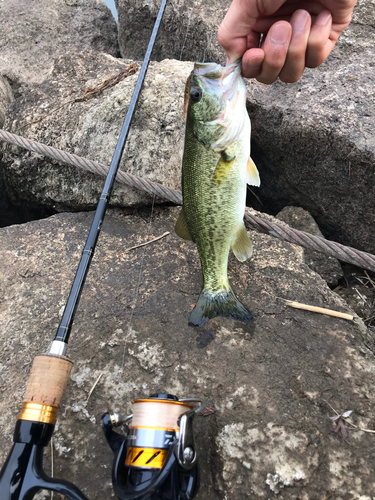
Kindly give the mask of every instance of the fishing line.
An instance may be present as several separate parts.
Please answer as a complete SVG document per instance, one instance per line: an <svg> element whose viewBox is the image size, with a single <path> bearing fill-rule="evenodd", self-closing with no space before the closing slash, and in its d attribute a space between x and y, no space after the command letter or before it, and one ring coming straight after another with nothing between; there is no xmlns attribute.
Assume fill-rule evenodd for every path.
<svg viewBox="0 0 375 500"><path fill-rule="evenodd" d="M107 413L102 416L102 427L108 443L115 455L112 475L113 489L120 500L136 500L154 498L160 498L193 500L198 490L199 477L196 448L192 424L194 416L207 405L204 404L195 410L189 403L203 401L195 398L179 399L173 395L165 393L152 394L146 399L133 400L133 415L123 417L116 413ZM146 246L144 246L140 263L134 301L130 315L123 353L122 372L124 368L127 343L130 336L134 312L137 306L144 265ZM154 189L150 218L147 230L147 240L149 239L154 211L156 193ZM121 435L113 429L125 423L129 428L126 436ZM164 116L167 121L176 97L168 92L173 100ZM180 62L184 48L185 41L180 52ZM190 23L189 17L186 38L187 39ZM171 87L176 89L176 82Z"/></svg>
<svg viewBox="0 0 375 500"><path fill-rule="evenodd" d="M182 45L180 53L179 61L183 60L182 59L182 55L185 49L186 43L188 36L191 22L193 15L193 13L196 9L197 4L197 0L194 0L194 2L187 17L188 17L187 27L185 36ZM174 1L175 7L175 12L179 12L181 10L177 7L179 6ZM204 51L204 55L205 57L205 53Z"/></svg>
<svg viewBox="0 0 375 500"><path fill-rule="evenodd" d="M134 302L133 307L132 307L127 330L129 331L125 337L125 343L124 347L122 360L121 371L123 371L124 367L126 351L127 341L129 337L130 339L132 321L135 309L138 301L139 289L141 281L143 270L143 266L145 255L146 249L146 245L143 248L141 260L139 268L138 281L136 286ZM151 209L150 220L148 224L146 239L147 240L150 234L151 227L153 216L154 208L156 193L154 192L152 204Z"/></svg>
<svg viewBox="0 0 375 500"><path fill-rule="evenodd" d="M186 43L189 31L192 14L192 12L190 12L188 15L188 19L187 28L185 36L180 53L180 57L179 59L181 62L183 52L185 48ZM193 9L190 10L192 11Z"/></svg>

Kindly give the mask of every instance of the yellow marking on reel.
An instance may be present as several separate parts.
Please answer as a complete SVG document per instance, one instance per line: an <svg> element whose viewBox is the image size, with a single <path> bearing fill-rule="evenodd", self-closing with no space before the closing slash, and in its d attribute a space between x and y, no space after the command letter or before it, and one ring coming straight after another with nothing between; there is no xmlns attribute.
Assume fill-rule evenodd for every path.
<svg viewBox="0 0 375 500"><path fill-rule="evenodd" d="M158 468L162 468L168 453L168 449L145 448L133 447L129 447L125 462L125 466L141 467Z"/></svg>

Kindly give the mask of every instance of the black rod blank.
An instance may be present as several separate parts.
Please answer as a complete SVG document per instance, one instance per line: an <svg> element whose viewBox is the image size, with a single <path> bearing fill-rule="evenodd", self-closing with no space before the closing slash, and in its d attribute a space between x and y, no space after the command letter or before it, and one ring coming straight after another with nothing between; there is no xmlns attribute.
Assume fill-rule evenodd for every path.
<svg viewBox="0 0 375 500"><path fill-rule="evenodd" d="M104 187L95 213L94 218L81 258L72 286L63 315L54 340L60 341L68 343L69 338L74 318L89 268L97 242L114 183L128 135L131 123L144 79L149 65L151 54L165 8L167 0L162 1L145 56L130 103L120 135L115 150L106 179Z"/></svg>

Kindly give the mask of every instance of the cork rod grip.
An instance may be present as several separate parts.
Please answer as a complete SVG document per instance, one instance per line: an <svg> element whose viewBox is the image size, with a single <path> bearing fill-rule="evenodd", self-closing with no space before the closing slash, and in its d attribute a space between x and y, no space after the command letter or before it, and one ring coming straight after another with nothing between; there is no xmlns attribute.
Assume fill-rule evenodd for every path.
<svg viewBox="0 0 375 500"><path fill-rule="evenodd" d="M33 364L27 386L22 409L18 418L21 420L28 420L55 424L57 412L60 406L67 382L68 382L72 364L69 360L56 356L42 355L35 358Z"/></svg>
<svg viewBox="0 0 375 500"><path fill-rule="evenodd" d="M27 386L26 392L24 398L24 402L33 402L52 406L59 407L68 381L72 365L72 362L62 358L54 356L43 355L35 357L33 364Z"/></svg>

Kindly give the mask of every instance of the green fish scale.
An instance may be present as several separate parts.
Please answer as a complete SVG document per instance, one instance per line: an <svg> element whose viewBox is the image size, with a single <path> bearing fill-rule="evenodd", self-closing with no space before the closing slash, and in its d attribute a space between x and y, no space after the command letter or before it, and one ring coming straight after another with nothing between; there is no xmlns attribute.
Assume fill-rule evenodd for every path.
<svg viewBox="0 0 375 500"><path fill-rule="evenodd" d="M197 245L204 278L204 290L217 291L223 289L230 289L227 273L228 256L231 244L238 229L239 220L238 213L238 198L240 190L244 188L240 178L238 161L234 161L228 178L216 186L213 181L214 173L221 156L202 144L196 139L192 131L192 127L187 124L186 132L182 174L183 208L186 221L191 237Z"/></svg>

